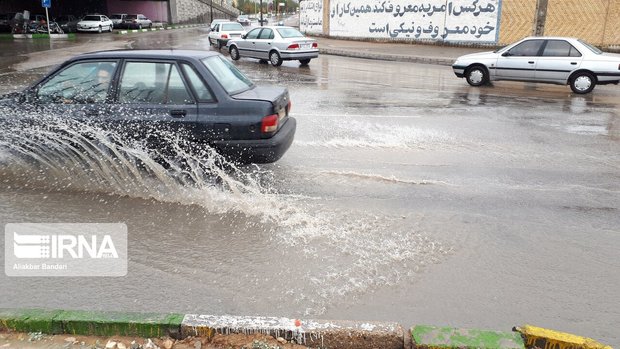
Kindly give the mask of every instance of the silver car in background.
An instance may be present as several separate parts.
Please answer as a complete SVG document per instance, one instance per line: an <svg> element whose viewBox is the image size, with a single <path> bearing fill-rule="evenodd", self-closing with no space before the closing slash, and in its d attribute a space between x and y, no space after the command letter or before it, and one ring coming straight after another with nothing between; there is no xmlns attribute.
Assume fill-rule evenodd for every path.
<svg viewBox="0 0 620 349"><path fill-rule="evenodd" d="M256 28L250 31L239 39L230 40L228 44L230 55L233 60L237 60L243 57L248 57L263 60L267 60L274 66L280 66L284 60L298 60L302 65L306 65L310 63L311 59L317 58L319 53L318 44L315 40L307 37L296 29L291 27L279 26L267 26Z"/></svg>
<svg viewBox="0 0 620 349"><path fill-rule="evenodd" d="M486 52L471 54L459 57L452 66L457 77L465 78L471 86L481 86L491 81L506 80L547 83L565 85L569 85L574 93L583 94L591 92L597 84L618 84L620 80L620 55L604 52L580 39L561 37L529 37L493 52Z"/></svg>

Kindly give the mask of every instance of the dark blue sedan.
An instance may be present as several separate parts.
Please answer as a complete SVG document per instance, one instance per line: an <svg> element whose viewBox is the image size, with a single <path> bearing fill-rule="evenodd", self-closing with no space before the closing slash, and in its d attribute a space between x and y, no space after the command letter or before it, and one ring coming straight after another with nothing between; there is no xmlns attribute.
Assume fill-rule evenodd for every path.
<svg viewBox="0 0 620 349"><path fill-rule="evenodd" d="M196 144L207 144L231 160L241 163L269 163L279 160L292 144L296 128L296 120L288 115L291 107L287 88L257 86L219 53L204 51L172 50L122 50L83 54L67 61L28 89L9 98L15 102L51 108L68 117L96 120L102 124L125 124L138 125L137 129L145 127L165 127Z"/></svg>

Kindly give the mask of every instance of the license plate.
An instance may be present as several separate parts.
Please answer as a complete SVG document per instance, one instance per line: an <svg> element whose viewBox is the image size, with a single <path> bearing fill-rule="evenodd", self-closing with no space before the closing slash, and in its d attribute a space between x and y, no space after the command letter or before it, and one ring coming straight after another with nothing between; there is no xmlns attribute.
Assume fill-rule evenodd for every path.
<svg viewBox="0 0 620 349"><path fill-rule="evenodd" d="M279 120L282 120L286 115L286 108L281 108L278 112Z"/></svg>
<svg viewBox="0 0 620 349"><path fill-rule="evenodd" d="M312 48L310 47L313 45L309 44L303 44L302 43L301 48L306 49Z"/></svg>

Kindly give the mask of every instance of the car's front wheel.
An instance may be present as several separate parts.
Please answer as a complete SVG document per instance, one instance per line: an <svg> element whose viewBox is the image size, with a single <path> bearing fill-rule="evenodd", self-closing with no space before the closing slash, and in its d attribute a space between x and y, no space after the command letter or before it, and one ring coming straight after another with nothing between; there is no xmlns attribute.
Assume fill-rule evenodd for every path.
<svg viewBox="0 0 620 349"><path fill-rule="evenodd" d="M236 60L235 61L240 59L239 51L237 47L235 46L231 46L229 52L230 52L230 56L232 60Z"/></svg>
<svg viewBox="0 0 620 349"><path fill-rule="evenodd" d="M98 33L102 33L103 29L102 31L102 27L101 24L98 28Z"/></svg>
<svg viewBox="0 0 620 349"><path fill-rule="evenodd" d="M280 66L283 62L283 61L280 55L277 51L273 50L275 51L271 51L269 55L269 59L271 63L274 67Z"/></svg>
<svg viewBox="0 0 620 349"><path fill-rule="evenodd" d="M114 31L113 30L113 26L114 25L110 24L108 30L110 32Z"/></svg>
<svg viewBox="0 0 620 349"><path fill-rule="evenodd" d="M308 65L310 63L311 59L303 59L299 61L301 65Z"/></svg>
<svg viewBox="0 0 620 349"><path fill-rule="evenodd" d="M466 79L469 85L474 86L481 86L488 83L489 79L488 72L483 66L477 65L468 68L465 73Z"/></svg>
<svg viewBox="0 0 620 349"><path fill-rule="evenodd" d="M570 86L572 91L577 94L586 94L590 92L595 88L596 82L595 77L591 73L587 72L578 72L571 78L570 82Z"/></svg>

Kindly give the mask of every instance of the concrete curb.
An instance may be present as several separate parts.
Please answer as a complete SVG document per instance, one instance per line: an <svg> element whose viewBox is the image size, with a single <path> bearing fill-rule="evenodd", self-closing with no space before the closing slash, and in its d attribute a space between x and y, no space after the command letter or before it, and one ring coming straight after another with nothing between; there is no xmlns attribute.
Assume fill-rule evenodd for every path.
<svg viewBox="0 0 620 349"><path fill-rule="evenodd" d="M194 315L185 315L181 328L182 337L197 336L211 338L216 334L226 334L239 333L249 335L258 333L272 336L276 338L281 337L287 340L312 347L335 349L363 349L367 348L400 349L404 348L404 332L402 326L396 323L377 322L334 321L312 320L303 320L286 318Z"/></svg>
<svg viewBox="0 0 620 349"><path fill-rule="evenodd" d="M432 64L450 66L454 63L454 59L449 59L438 57L428 57L420 56L402 55L384 54L369 52L364 52L349 50L343 50L328 48L319 48L319 52L323 54L342 56L346 57L370 59L390 61L394 61L415 63Z"/></svg>
<svg viewBox="0 0 620 349"><path fill-rule="evenodd" d="M214 316L210 315L108 312L48 310L40 309L0 309L0 331L33 332L40 332L48 334L62 334L96 336L137 336L145 338L168 336L179 339L195 336L211 339L217 334L263 334L315 348L332 349L471 349L475 348L488 349L558 348L583 349L612 349L611 347L587 338L526 325L515 329L519 332L504 332L419 325L414 326L406 332L400 324L392 322L336 321L297 319L277 317Z"/></svg>
<svg viewBox="0 0 620 349"><path fill-rule="evenodd" d="M0 309L0 330L8 330L20 332L39 332L51 334L93 335L100 336L122 335L129 336L153 337L170 336L178 339L183 314L135 313L51 310L33 309L22 310L13 309Z"/></svg>
<svg viewBox="0 0 620 349"><path fill-rule="evenodd" d="M524 349L525 347L523 339L519 333L513 332L505 332L491 331L472 329L461 329L446 327L439 327L419 325L411 328L412 344L412 348L437 349L487 348L508 349Z"/></svg>
<svg viewBox="0 0 620 349"><path fill-rule="evenodd" d="M205 27L208 25L204 24L194 24L192 25L174 25L163 27L155 27L147 29L132 29L116 31L116 34L121 35L131 34L135 33L154 32L162 30L180 29L189 28L201 27Z"/></svg>
<svg viewBox="0 0 620 349"><path fill-rule="evenodd" d="M73 39L76 37L75 33L69 33L67 34L50 34L52 35L44 34L0 34L0 39L3 40L27 39Z"/></svg>
<svg viewBox="0 0 620 349"><path fill-rule="evenodd" d="M564 348L587 349L612 349L612 347L605 345L594 340L593 339L584 337L542 328L529 325L525 325L521 327L516 327L513 329L521 334L525 340L527 347L548 348Z"/></svg>

